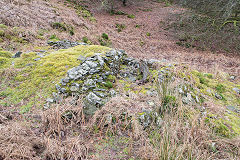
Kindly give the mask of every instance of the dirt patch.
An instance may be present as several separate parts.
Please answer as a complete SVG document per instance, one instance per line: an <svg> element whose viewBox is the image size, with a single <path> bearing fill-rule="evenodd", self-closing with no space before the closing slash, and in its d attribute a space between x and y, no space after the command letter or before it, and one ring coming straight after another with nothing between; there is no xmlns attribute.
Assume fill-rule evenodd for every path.
<svg viewBox="0 0 240 160"><path fill-rule="evenodd" d="M66 7L59 5L56 0L54 4L53 2L40 1L32 0L34 1L20 0L15 0L13 1L5 0L0 2L0 23L16 27L16 26L21 27L32 27L36 29L39 28L45 29L49 29L51 24L51 23L58 22L71 22L71 24L79 25L83 25L83 21L75 14L74 10L72 10Z"/></svg>
<svg viewBox="0 0 240 160"><path fill-rule="evenodd" d="M177 45L176 42L180 40L165 26L171 23L172 18L176 14L184 12L184 9L176 6L170 6L166 7L165 4L149 1L142 1L138 2L132 1L125 7L120 3L116 4L117 10L122 11L127 14L127 15L111 15L108 13L94 9L92 9L97 21L96 26L90 30L87 36L94 39L93 35L97 35L100 33L108 33L114 47L121 48L127 51L127 53L136 58L149 58L164 59L181 63L189 64L193 68L208 72L216 72L216 70L224 71L236 76L240 76L240 57L238 56L225 55L222 53L214 54L209 51L201 51L194 49L188 49ZM124 24L125 28L120 32L115 28L116 24ZM128 18L128 14L134 15L134 18Z"/></svg>

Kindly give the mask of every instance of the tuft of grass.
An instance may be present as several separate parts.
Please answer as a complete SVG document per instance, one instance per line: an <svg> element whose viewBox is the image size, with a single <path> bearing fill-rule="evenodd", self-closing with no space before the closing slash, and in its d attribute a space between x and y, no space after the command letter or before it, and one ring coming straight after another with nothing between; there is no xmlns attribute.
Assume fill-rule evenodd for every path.
<svg viewBox="0 0 240 160"><path fill-rule="evenodd" d="M224 85L222 84L217 84L215 88L218 92L218 93L222 93L226 91L226 89Z"/></svg>
<svg viewBox="0 0 240 160"><path fill-rule="evenodd" d="M127 15L125 12L121 11L119 11L111 10L110 13L112 15Z"/></svg>
<svg viewBox="0 0 240 160"><path fill-rule="evenodd" d="M136 17L134 16L136 15L130 14L126 16L129 18L134 19Z"/></svg>
<svg viewBox="0 0 240 160"><path fill-rule="evenodd" d="M135 28L140 28L142 26L138 24L137 25L136 23Z"/></svg>
<svg viewBox="0 0 240 160"><path fill-rule="evenodd" d="M92 44L92 42L87 38L89 37L84 36L82 39L83 42L88 44Z"/></svg>
<svg viewBox="0 0 240 160"><path fill-rule="evenodd" d="M104 33L102 33L101 37L105 40L109 40L108 34Z"/></svg>
<svg viewBox="0 0 240 160"><path fill-rule="evenodd" d="M55 22L51 24L51 25L53 29L58 29L56 30L62 31L69 32L69 33L71 36L74 35L74 28L70 25L65 23L59 22Z"/></svg>
<svg viewBox="0 0 240 160"><path fill-rule="evenodd" d="M125 26L127 25L123 24L116 23L116 27L118 32L120 32L124 29L127 27Z"/></svg>
<svg viewBox="0 0 240 160"><path fill-rule="evenodd" d="M151 36L151 33L147 32L146 35L147 36Z"/></svg>
<svg viewBox="0 0 240 160"><path fill-rule="evenodd" d="M108 35L106 33L102 33L101 37L99 37L99 40L98 38L100 45L105 46L111 47L110 46L112 45L111 40L110 40Z"/></svg>
<svg viewBox="0 0 240 160"><path fill-rule="evenodd" d="M54 34L50 36L49 39L50 40L58 40L56 41L61 40Z"/></svg>

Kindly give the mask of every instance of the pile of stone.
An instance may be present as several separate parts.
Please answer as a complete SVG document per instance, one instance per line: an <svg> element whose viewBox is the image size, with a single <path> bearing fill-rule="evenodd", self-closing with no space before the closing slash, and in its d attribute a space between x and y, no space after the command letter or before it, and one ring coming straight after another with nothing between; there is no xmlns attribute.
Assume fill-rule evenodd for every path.
<svg viewBox="0 0 240 160"><path fill-rule="evenodd" d="M136 80L139 75L139 61L127 57L125 51L121 50L112 50L105 54L99 53L95 53L93 56L89 57L80 56L78 59L80 61L80 65L68 70L66 77L61 79L60 83L56 85L56 90L57 88L58 93L53 93L53 99L48 99L48 102L57 102L57 95L63 95L64 97L71 96L76 100L81 95L84 99L84 106L85 104L84 110L86 114L91 115L100 107L108 101L109 99L117 94L115 90L113 89L113 85L115 81L117 76L123 77L124 78L128 77L132 79L132 80Z"/></svg>
<svg viewBox="0 0 240 160"><path fill-rule="evenodd" d="M55 49L66 49L77 46L78 45L88 45L85 43L73 42L68 40L56 41L50 40L46 43L49 43L47 44L51 46Z"/></svg>
<svg viewBox="0 0 240 160"><path fill-rule="evenodd" d="M58 102L60 97L73 97L71 102L75 105L79 97L83 98L84 106L84 111L86 115L93 115L95 111L107 102L112 97L117 95L117 93L114 89L114 84L116 79L122 79L131 83L137 83L141 77L144 77L144 73L142 67L147 68L147 73L151 68L153 71L153 64L160 63L161 61L151 59L149 60L140 60L128 57L124 50L115 50L113 49L105 54L101 53L96 53L90 57L86 57L82 56L78 57L79 65L75 67L68 70L66 77L61 79L61 81L56 85L57 93L53 93L53 98L48 98L48 104L51 103ZM178 87L176 91L181 94L183 98L183 102L187 104L193 102L200 102L197 96L193 97L189 90L183 87ZM165 83L166 75L170 75L170 71L167 66L163 69L158 71L158 75L157 77L160 83ZM174 81L174 77L172 77L171 81Z"/></svg>

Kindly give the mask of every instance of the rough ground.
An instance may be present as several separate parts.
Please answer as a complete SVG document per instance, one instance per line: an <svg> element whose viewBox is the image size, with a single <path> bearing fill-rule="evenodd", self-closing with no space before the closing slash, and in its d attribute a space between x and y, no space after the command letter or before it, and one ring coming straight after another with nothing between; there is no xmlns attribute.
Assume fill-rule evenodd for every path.
<svg viewBox="0 0 240 160"><path fill-rule="evenodd" d="M173 159L179 152L179 157L186 157L185 153L193 153L197 159L233 159L240 155L240 141L239 136L233 139L220 137L221 133L230 137L232 132L240 133L239 124L239 90L232 90L239 86L240 64L240 57L228 55L222 53L214 54L210 52L184 48L177 45L178 40L168 26L174 20L173 16L185 10L175 6L165 6L165 4L146 0L128 2L127 6L123 7L119 1L116 10L120 10L128 14L133 14L135 18L129 18L125 15L112 15L99 9L99 3L87 4L97 21L95 22L77 16L73 8L64 6L63 0L44 1L39 4L37 0L27 4L25 0L3 0L0 5L0 16L1 23L28 28L36 31L43 27L50 29L45 39L36 39L22 50L24 56L18 59L14 59L15 66L7 68L2 74L4 78L0 82L0 100L11 99L4 106L0 106L0 160L4 158L9 159L52 159L138 159ZM46 67L41 65L35 70L31 68L32 64L39 64L43 61L34 60L36 53L29 54L24 51L40 51L32 48L39 44L46 45L46 40L50 35L55 34L61 39L80 40L85 36L95 44L99 44L98 38L103 33L107 33L114 48L125 49L128 55L140 59L149 59L153 58L168 62L186 63L190 65L189 70L184 66L176 66L176 73L181 78L173 85L178 85L187 77L193 77L188 82L196 81L197 91L205 91L210 100L200 106L193 104L182 107L182 101L179 101L180 106L175 114L166 116L159 122L161 129L149 128L149 135L136 121L139 115L145 116L144 108L150 108L161 104L159 97L152 100L150 96L141 94L152 88L152 84L139 85L119 81L116 85L123 95L112 100L94 115L90 121L83 115L82 101L77 102L75 107L70 99L58 104L47 110L43 110L42 104L46 102L45 89L55 88L55 81L65 75L65 71L76 65L79 54L85 51L72 52L71 49L62 54L58 54L49 50L50 56L46 56L48 61L44 61ZM75 34L71 36L65 32L60 32L51 28L50 22L62 21L75 27ZM233 83L229 83L229 76L225 78L217 75L218 71L224 71L237 76ZM175 106L176 99L170 93L167 97L170 105ZM120 32L116 31L116 23L127 26ZM31 71L36 71L36 79L32 79L29 75ZM129 124L128 120L129 116L133 116L130 129L127 128ZM198 72L191 73L192 69L198 69L210 74ZM100 53L96 51L86 51L87 54ZM30 81L42 88L39 91L36 86L29 83ZM110 136L114 132L118 132L118 137ZM49 14L38 15L38 12L45 12ZM12 60L11 55L1 52ZM204 125L207 119L211 126ZM125 122L121 119L123 115L119 113L124 113ZM17 3L20 3L20 9L16 9ZM215 132L219 132L220 136L215 136ZM216 91L222 94L216 96ZM190 99L192 94L186 94ZM38 85L41 81L45 85ZM109 117L113 119L109 124ZM24 19L15 19L20 16ZM20 109L27 110L21 113ZM156 145L153 149L151 144ZM26 74L24 68L28 69ZM161 67L166 68L162 63ZM4 4L12 3L8 6ZM6 11L4 15L1 11ZM187 92L190 87L186 87ZM128 90L133 89L133 93ZM29 4L32 8L27 7Z"/></svg>
<svg viewBox="0 0 240 160"><path fill-rule="evenodd" d="M184 9L175 6L171 6L165 7L166 4L149 1L141 1L139 2L129 2L128 6L124 7L120 5L117 10L123 11L128 14L132 14L135 15L135 18L131 19L126 16L122 15L116 15L112 16L106 13L95 11L94 15L97 20L97 24L90 30L89 36L92 35L105 32L109 34L109 36L113 43L113 46L117 48L122 48L126 50L129 54L135 57L142 58L149 58L166 59L166 60L189 64L192 68L200 69L207 72L214 72L217 70L228 72L234 75L240 75L240 57L228 55L222 53L214 54L210 52L206 51L201 51L194 49L187 49L177 45L176 43L178 40L174 35L172 31L167 29L167 24L170 24L174 19L172 18L174 14L182 13ZM115 27L115 23L125 24L126 28L122 32L118 33ZM141 40L144 43L142 47L140 47ZM152 36L146 36L148 31ZM140 25L140 28L136 28L135 25ZM148 12L147 9L151 9Z"/></svg>
<svg viewBox="0 0 240 160"><path fill-rule="evenodd" d="M127 14L133 14L136 18L128 18L127 15L111 15L103 10L100 4L94 1L88 2L81 2L81 4L86 5L96 19L97 21L93 22L86 18L80 17L75 13L72 5L61 0L45 1L34 1L30 2L23 0L5 0L0 3L0 22L9 25L27 28L27 31L38 32L42 29L51 29L50 25L54 22L62 22L74 26L75 35L71 36L65 32L57 32L57 30L51 30L46 37L50 37L50 35L55 34L60 38L64 38L72 40L80 40L85 36L89 38L93 43L98 43L98 37L103 33L107 33L112 43L113 47L125 49L129 55L139 58L149 58L164 59L176 62L189 64L194 68L207 72L215 72L219 70L238 76L236 80L239 80L240 70L240 57L236 55L234 56L224 53L220 53L214 54L208 51L201 51L194 49L187 49L176 44L178 40L173 31L168 27L174 20L175 15L184 12L184 9L173 5L167 6L163 3L154 2L149 0L133 1L129 1L125 8L120 1L115 2L115 7L117 11L122 11ZM41 44L45 45L45 40L37 37L35 43L32 38L29 41L37 45ZM123 24L126 26L121 32L117 32L116 25L117 24ZM31 50L33 49L32 45L27 45L21 50ZM145 35L150 32L150 36ZM138 29L135 25L139 25Z"/></svg>

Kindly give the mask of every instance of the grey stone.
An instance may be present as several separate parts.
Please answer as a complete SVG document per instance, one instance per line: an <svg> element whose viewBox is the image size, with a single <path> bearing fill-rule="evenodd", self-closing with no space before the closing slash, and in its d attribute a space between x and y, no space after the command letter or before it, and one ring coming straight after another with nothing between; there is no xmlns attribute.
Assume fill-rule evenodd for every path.
<svg viewBox="0 0 240 160"><path fill-rule="evenodd" d="M97 56L97 58L101 67L102 66L104 65L104 61L102 57L101 56Z"/></svg>
<svg viewBox="0 0 240 160"><path fill-rule="evenodd" d="M76 42L72 42L68 40L58 41L51 41L51 40L47 42L48 44L49 45L56 49L65 49L79 45L84 45L86 44Z"/></svg>
<svg viewBox="0 0 240 160"><path fill-rule="evenodd" d="M233 112L240 113L240 110L233 106L227 106L226 108L229 110Z"/></svg>
<svg viewBox="0 0 240 160"><path fill-rule="evenodd" d="M222 96L217 93L215 93L215 97L218 99L222 100L224 98Z"/></svg>
<svg viewBox="0 0 240 160"><path fill-rule="evenodd" d="M106 97L107 95L101 92L95 91L93 91L93 93L102 98Z"/></svg>
<svg viewBox="0 0 240 160"><path fill-rule="evenodd" d="M30 63L25 66L33 66L35 64L32 63Z"/></svg>
<svg viewBox="0 0 240 160"><path fill-rule="evenodd" d="M113 89L112 88L109 92L111 97L115 97L117 94L115 90Z"/></svg>
<svg viewBox="0 0 240 160"><path fill-rule="evenodd" d="M231 81L232 80L235 80L236 77L232 75L233 76L230 76Z"/></svg>
<svg viewBox="0 0 240 160"><path fill-rule="evenodd" d="M92 92L90 92L87 96L86 98L89 103L94 105L101 104L101 101L102 99Z"/></svg>
<svg viewBox="0 0 240 160"><path fill-rule="evenodd" d="M151 65L155 63L160 63L161 61L155 59L151 59L147 61L149 65L150 64Z"/></svg>
<svg viewBox="0 0 240 160"><path fill-rule="evenodd" d="M39 52L35 54L41 58L45 57L44 56L44 54Z"/></svg>
<svg viewBox="0 0 240 160"><path fill-rule="evenodd" d="M47 101L49 103L54 103L54 99L50 98L47 98L46 102Z"/></svg>
<svg viewBox="0 0 240 160"><path fill-rule="evenodd" d="M200 103L198 96L197 95L195 99L197 103Z"/></svg>
<svg viewBox="0 0 240 160"><path fill-rule="evenodd" d="M54 102L59 103L61 99L60 95L55 92L52 93L52 94L54 101Z"/></svg>
<svg viewBox="0 0 240 160"><path fill-rule="evenodd" d="M89 73L92 74L98 73L100 70L96 69L90 69Z"/></svg>
<svg viewBox="0 0 240 160"><path fill-rule="evenodd" d="M84 56L80 55L77 59L83 62L84 62L86 58Z"/></svg>
<svg viewBox="0 0 240 160"><path fill-rule="evenodd" d="M35 58L34 61L38 61L42 59L40 58Z"/></svg>
<svg viewBox="0 0 240 160"><path fill-rule="evenodd" d="M94 115L94 113L99 109L95 106L97 105L88 104L90 103L85 102L85 105L83 109L84 114L90 116Z"/></svg>
<svg viewBox="0 0 240 160"><path fill-rule="evenodd" d="M95 68L99 65L97 63L90 61L86 61L85 64L86 64L91 68Z"/></svg>
<svg viewBox="0 0 240 160"><path fill-rule="evenodd" d="M56 85L56 88L59 93L65 94L66 93L66 89L64 88L62 88L58 85Z"/></svg>
<svg viewBox="0 0 240 160"><path fill-rule="evenodd" d="M96 86L96 82L95 81L91 79L87 79L87 81L85 81L84 86L84 87L89 88L95 88Z"/></svg>
<svg viewBox="0 0 240 160"><path fill-rule="evenodd" d="M140 114L139 119L141 124L143 125L144 129L146 129L151 123L152 122L151 117L149 114L145 113L141 115Z"/></svg>
<svg viewBox="0 0 240 160"><path fill-rule="evenodd" d="M153 107L154 105L155 107L155 103L152 101L148 101L147 103L151 106Z"/></svg>
<svg viewBox="0 0 240 160"><path fill-rule="evenodd" d="M159 115L156 119L156 123L158 127L161 127L162 126L164 122L160 116Z"/></svg>
<svg viewBox="0 0 240 160"><path fill-rule="evenodd" d="M134 82L138 79L134 76L130 76L128 79L130 80L128 81Z"/></svg>
<svg viewBox="0 0 240 160"><path fill-rule="evenodd" d="M106 122L107 124L111 124L112 120L112 118L113 118L111 114L108 114L106 117Z"/></svg>
<svg viewBox="0 0 240 160"><path fill-rule="evenodd" d="M62 82L67 83L70 81L69 77L68 77L61 79Z"/></svg>
<svg viewBox="0 0 240 160"><path fill-rule="evenodd" d="M87 74L89 72L83 69L79 69L78 72L78 74L83 75L83 76Z"/></svg>
<svg viewBox="0 0 240 160"><path fill-rule="evenodd" d="M50 104L48 103L47 103L43 105L43 108L46 110L50 108Z"/></svg>
<svg viewBox="0 0 240 160"><path fill-rule="evenodd" d="M180 89L179 87L178 91L180 94L184 94L184 92L181 87Z"/></svg>
<svg viewBox="0 0 240 160"><path fill-rule="evenodd" d="M74 92L78 91L79 88L75 86L71 86L70 89L70 91Z"/></svg>
<svg viewBox="0 0 240 160"><path fill-rule="evenodd" d="M97 81L95 82L101 83L104 81L101 79L97 79Z"/></svg>
<svg viewBox="0 0 240 160"><path fill-rule="evenodd" d="M187 96L182 98L182 102L185 104L188 104L192 102L192 97L190 93L187 93Z"/></svg>
<svg viewBox="0 0 240 160"><path fill-rule="evenodd" d="M18 53L17 51L13 57L14 58L19 58L23 52L18 51Z"/></svg>
<svg viewBox="0 0 240 160"><path fill-rule="evenodd" d="M233 88L233 92L234 91L238 94L240 94L240 89L238 88Z"/></svg>
<svg viewBox="0 0 240 160"><path fill-rule="evenodd" d="M84 62L81 66L83 70L88 71L90 70L90 67L85 63Z"/></svg>
<svg viewBox="0 0 240 160"><path fill-rule="evenodd" d="M79 90L80 86L78 83L73 83L70 88L70 91L75 92L77 92Z"/></svg>
<svg viewBox="0 0 240 160"><path fill-rule="evenodd" d="M94 89L93 90L93 91L97 91L106 92L106 89L102 88L96 88Z"/></svg>

